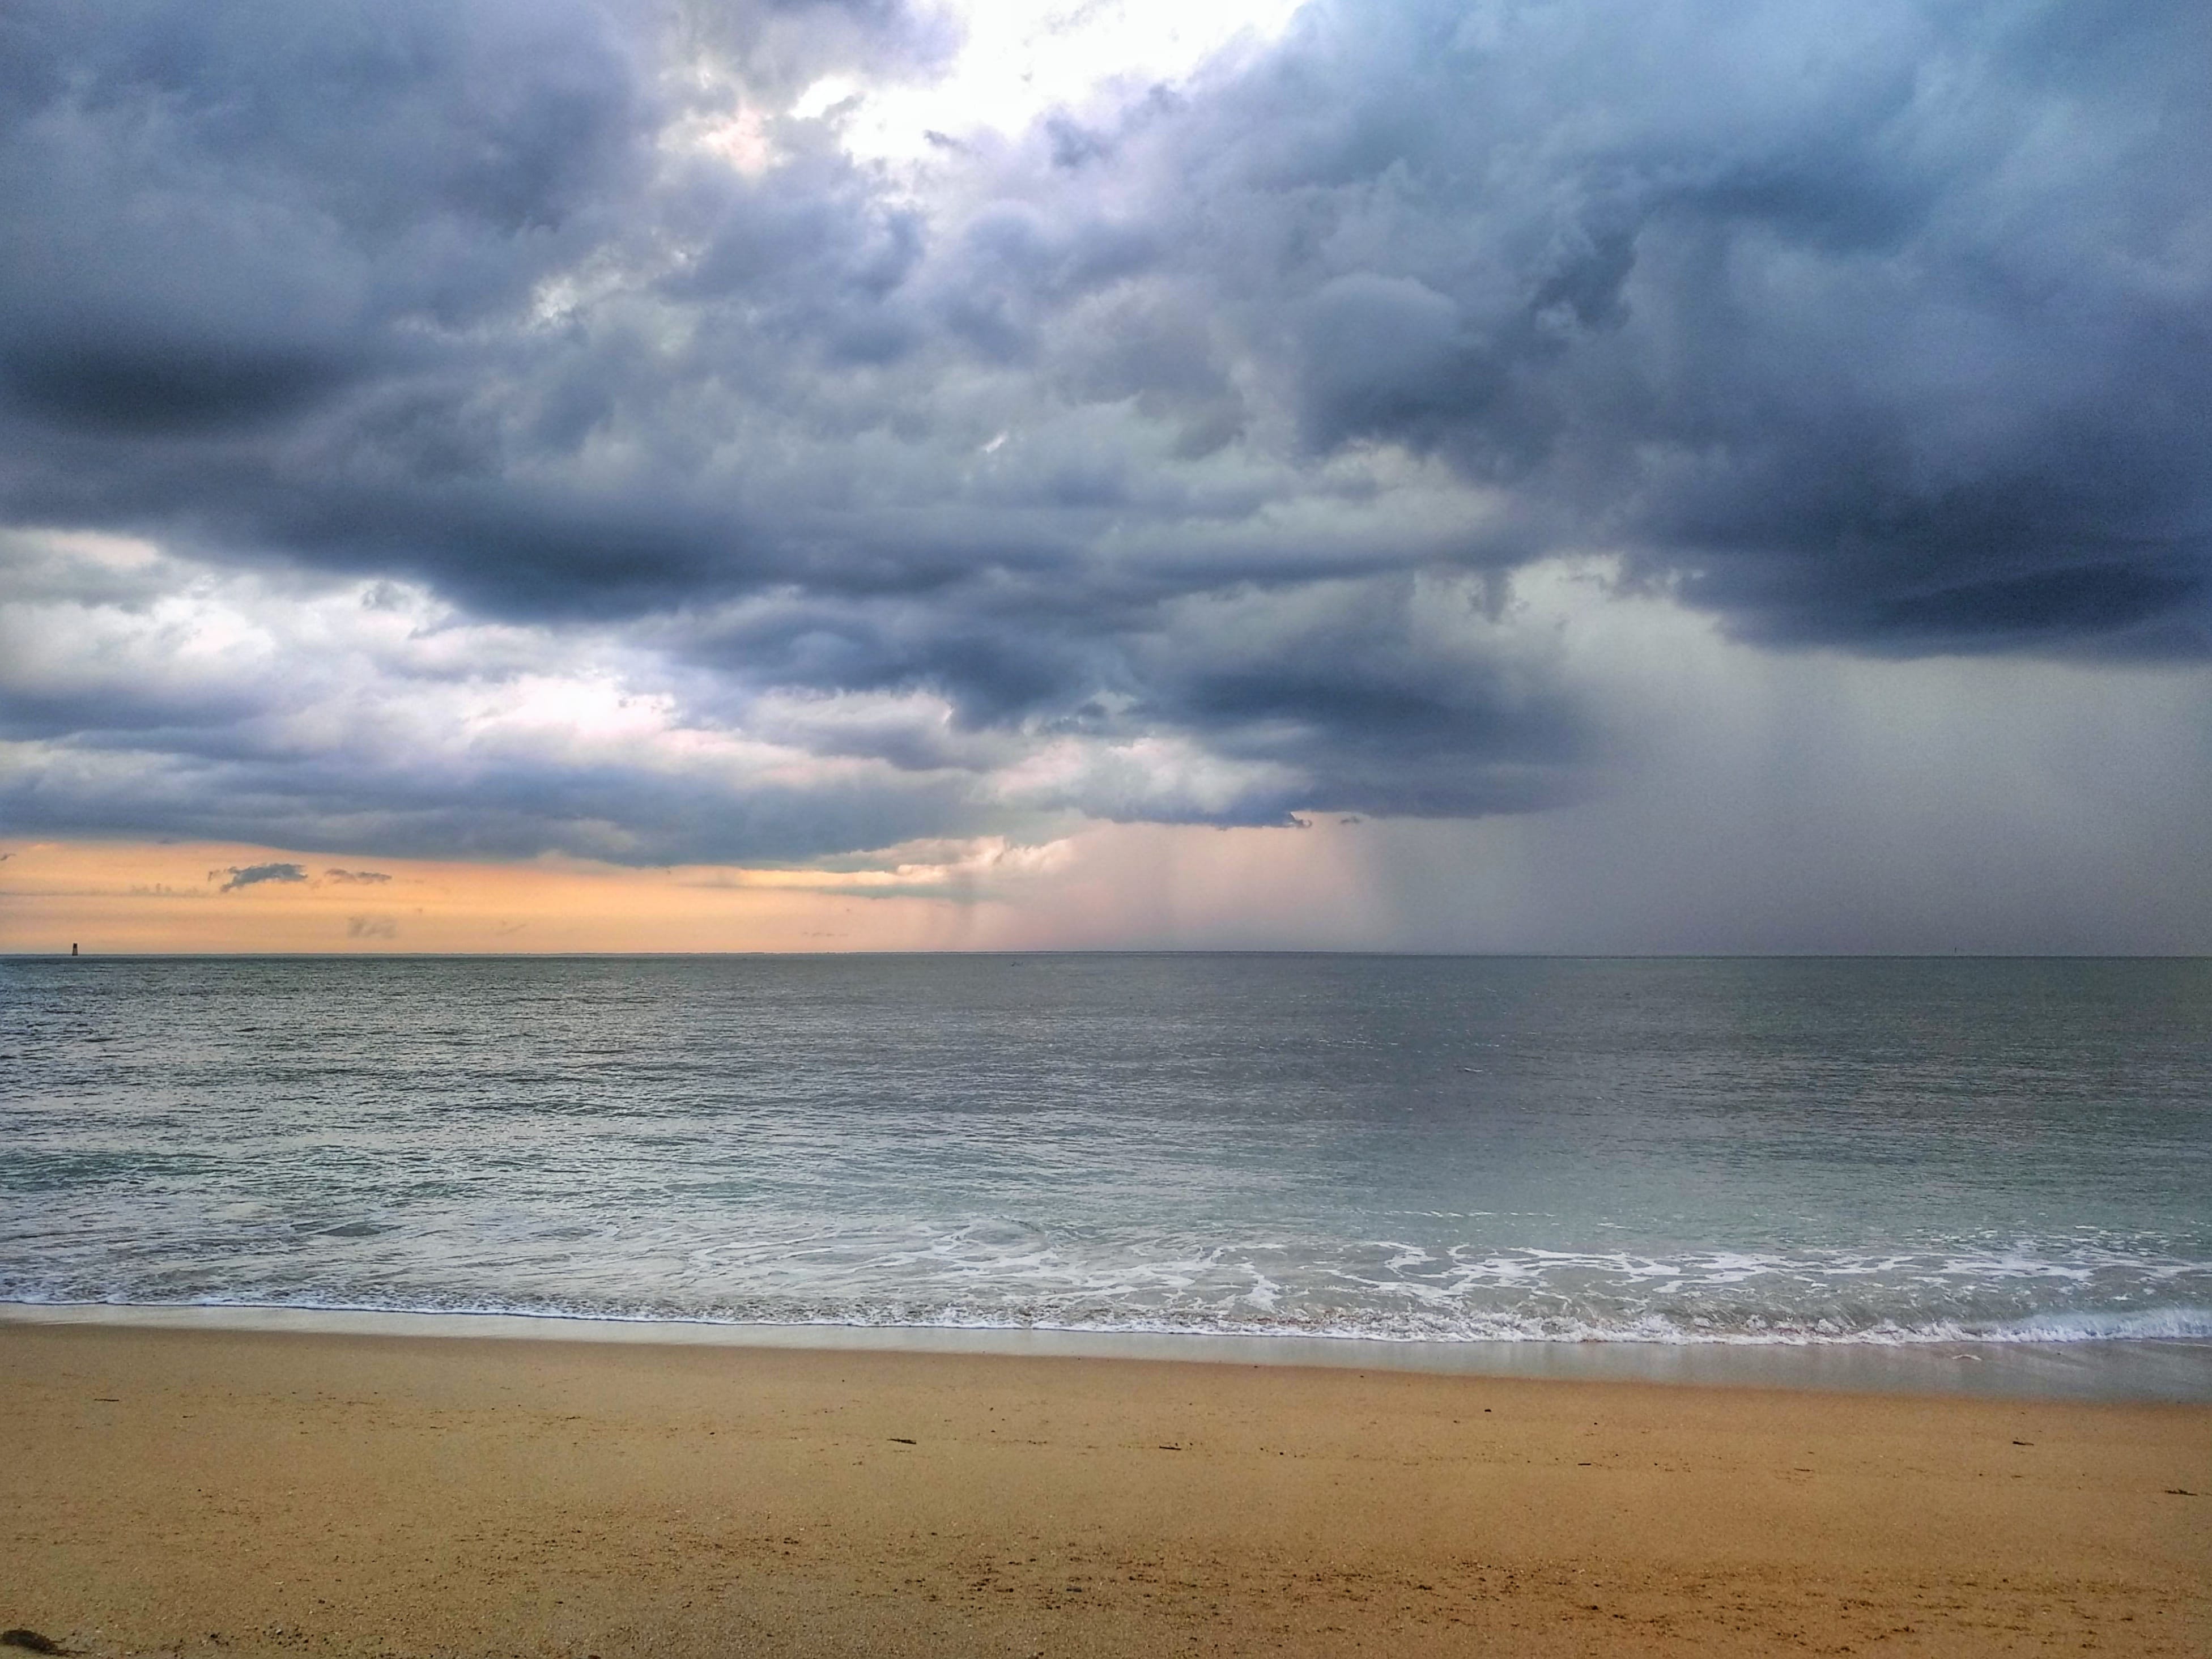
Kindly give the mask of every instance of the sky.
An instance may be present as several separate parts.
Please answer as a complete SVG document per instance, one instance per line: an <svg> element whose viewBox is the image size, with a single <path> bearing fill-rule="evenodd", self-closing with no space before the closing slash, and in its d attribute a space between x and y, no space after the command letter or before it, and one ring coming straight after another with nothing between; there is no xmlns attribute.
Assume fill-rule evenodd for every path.
<svg viewBox="0 0 2212 1659"><path fill-rule="evenodd" d="M0 41L0 951L363 951L1242 948L1547 951L2212 951L2212 14L2197 0L11 0Z"/></svg>

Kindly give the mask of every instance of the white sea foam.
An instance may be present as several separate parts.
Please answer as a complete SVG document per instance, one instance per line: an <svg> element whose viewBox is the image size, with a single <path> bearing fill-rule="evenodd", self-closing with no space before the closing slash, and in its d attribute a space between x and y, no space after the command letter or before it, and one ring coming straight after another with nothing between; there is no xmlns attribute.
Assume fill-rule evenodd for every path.
<svg viewBox="0 0 2212 1659"><path fill-rule="evenodd" d="M24 1306L260 1308L332 1312L492 1316L647 1324L931 1329L1253 1337L1296 1337L1391 1343L1631 1343L1689 1346L1906 1346L1943 1344L2056 1345L2145 1341L2212 1343L2212 1307L2173 1305L2123 1314L2048 1315L1990 1325L1947 1319L1915 1326L1883 1322L1857 1328L1761 1317L1736 1328L1680 1323L1650 1312L1611 1321L1499 1311L1470 1313L1449 1320L1396 1318L1372 1312L1301 1317L1280 1314L1270 1302L1249 1300L1262 1317L1231 1311L1205 1315L1194 1310L1088 1316L946 1304L762 1304L753 1307L696 1311L475 1297L399 1299L301 1293L278 1296L210 1295L177 1301L15 1293L0 1301Z"/></svg>
<svg viewBox="0 0 2212 1659"><path fill-rule="evenodd" d="M1948 1340L2076 1341L2147 1334L2193 1340L2212 1334L2212 1262L2098 1244L1877 1252L1717 1250L1674 1253L1332 1241L1310 1236L1220 1242L973 1219L952 1226L911 1218L890 1224L788 1218L706 1244L664 1223L581 1240L568 1227L552 1239L521 1225L315 1233L342 1243L307 1252L197 1249L190 1261L136 1264L85 1231L48 1242L40 1266L0 1267L0 1299L245 1304L718 1321L1308 1335L1419 1341L1632 1341L1688 1344L1887 1344Z"/></svg>

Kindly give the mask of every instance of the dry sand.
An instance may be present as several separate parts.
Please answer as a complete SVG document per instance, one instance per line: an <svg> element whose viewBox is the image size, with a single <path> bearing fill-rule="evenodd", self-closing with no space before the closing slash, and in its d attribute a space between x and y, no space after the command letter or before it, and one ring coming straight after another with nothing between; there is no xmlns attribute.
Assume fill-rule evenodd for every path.
<svg viewBox="0 0 2212 1659"><path fill-rule="evenodd" d="M0 1325L0 1429L8 1504L0 1544L0 1626L29 1626L86 1654L626 1655L1764 1654L1778 1652L2207 1654L2212 1644L2212 1408L1855 1395L1113 1360Z"/></svg>

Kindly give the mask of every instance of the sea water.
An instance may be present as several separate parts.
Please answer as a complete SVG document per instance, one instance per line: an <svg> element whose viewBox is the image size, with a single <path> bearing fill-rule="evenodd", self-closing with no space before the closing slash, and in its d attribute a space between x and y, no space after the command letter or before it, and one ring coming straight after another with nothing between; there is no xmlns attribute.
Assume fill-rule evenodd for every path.
<svg viewBox="0 0 2212 1659"><path fill-rule="evenodd" d="M2138 960L1572 960L1261 955L0 960L0 1301L555 1314L664 1321L1369 1338L1401 1341L1797 1346L2212 1339L2212 963Z"/></svg>

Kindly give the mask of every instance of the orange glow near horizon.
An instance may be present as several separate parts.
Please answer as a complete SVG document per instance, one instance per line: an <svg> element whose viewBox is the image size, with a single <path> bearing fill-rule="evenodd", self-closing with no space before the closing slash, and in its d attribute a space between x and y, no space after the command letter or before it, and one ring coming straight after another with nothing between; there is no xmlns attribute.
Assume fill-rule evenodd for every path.
<svg viewBox="0 0 2212 1659"><path fill-rule="evenodd" d="M73 942L93 952L484 952L784 951L929 948L949 932L943 899L868 896L848 878L813 872L625 868L572 862L471 863L337 857L232 845L44 842L15 845L0 867L0 951L65 953ZM272 865L297 865L305 878L236 883L231 872ZM848 890L825 890L822 884L843 880Z"/></svg>
<svg viewBox="0 0 2212 1659"><path fill-rule="evenodd" d="M708 952L1170 947L1188 944L1360 945L1373 918L1344 848L1325 832L1103 824L1046 848L932 848L935 861L847 871L687 867L636 869L562 859L477 863L316 854L222 843L0 842L0 954L66 954L73 943L89 954ZM1281 934L1246 935L1239 918L1277 917Z"/></svg>

